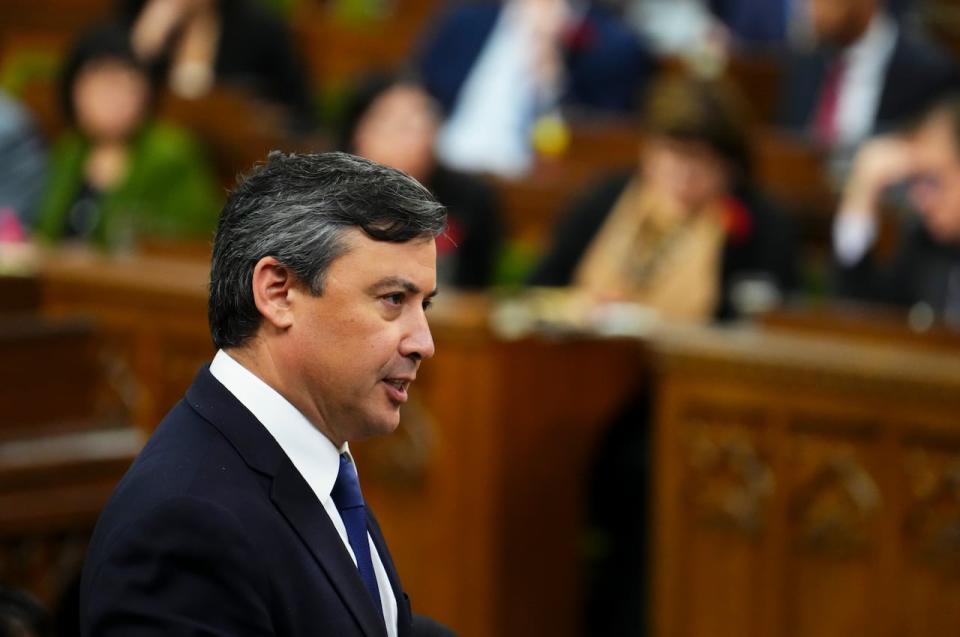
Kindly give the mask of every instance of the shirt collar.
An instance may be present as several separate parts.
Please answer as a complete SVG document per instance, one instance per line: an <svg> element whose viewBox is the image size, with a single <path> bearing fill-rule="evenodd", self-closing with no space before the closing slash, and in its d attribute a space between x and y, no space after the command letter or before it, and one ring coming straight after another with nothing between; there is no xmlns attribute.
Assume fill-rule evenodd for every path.
<svg viewBox="0 0 960 637"><path fill-rule="evenodd" d="M278 392L224 351L219 349L210 365L210 373L252 413L276 441L322 503L329 498L339 471L341 452L350 455L347 442L339 449L307 420L305 416Z"/></svg>

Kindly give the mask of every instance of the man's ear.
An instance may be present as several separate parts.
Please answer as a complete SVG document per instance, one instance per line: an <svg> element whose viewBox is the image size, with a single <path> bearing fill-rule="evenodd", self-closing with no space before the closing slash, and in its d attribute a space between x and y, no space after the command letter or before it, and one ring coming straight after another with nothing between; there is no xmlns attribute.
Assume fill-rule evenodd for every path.
<svg viewBox="0 0 960 637"><path fill-rule="evenodd" d="M252 291L255 304L264 321L279 330L289 328L293 322L293 314L291 308L291 292L296 283L296 278L292 272L274 257L267 256L260 259L255 265L252 278Z"/></svg>

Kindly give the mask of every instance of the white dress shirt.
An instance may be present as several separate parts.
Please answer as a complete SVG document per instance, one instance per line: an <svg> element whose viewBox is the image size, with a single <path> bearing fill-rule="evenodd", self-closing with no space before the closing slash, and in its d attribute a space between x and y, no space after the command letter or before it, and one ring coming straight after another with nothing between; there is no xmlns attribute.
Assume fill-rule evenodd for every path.
<svg viewBox="0 0 960 637"><path fill-rule="evenodd" d="M226 353L220 349L214 358L209 368L212 375L252 413L276 441L315 494L337 531L346 549L356 564L356 558L350 545L343 521L331 497L331 493L339 471L341 452L350 453L347 444L339 450L290 403L280 394ZM368 533L370 551L379 591L388 637L396 637L398 633L397 620L397 600L376 547Z"/></svg>
<svg viewBox="0 0 960 637"><path fill-rule="evenodd" d="M875 15L866 31L857 42L847 48L843 54L844 69L838 97L836 120L837 144L848 147L856 145L872 132L884 86L885 75L897 41L898 27L895 21L884 12Z"/></svg>
<svg viewBox="0 0 960 637"><path fill-rule="evenodd" d="M489 172L505 177L517 177L529 171L533 160L530 133L540 98L534 79L532 38L529 25L522 19L516 3L508 2L504 6L486 43L466 78L447 121L440 130L435 150L442 163L454 169L470 172Z"/></svg>

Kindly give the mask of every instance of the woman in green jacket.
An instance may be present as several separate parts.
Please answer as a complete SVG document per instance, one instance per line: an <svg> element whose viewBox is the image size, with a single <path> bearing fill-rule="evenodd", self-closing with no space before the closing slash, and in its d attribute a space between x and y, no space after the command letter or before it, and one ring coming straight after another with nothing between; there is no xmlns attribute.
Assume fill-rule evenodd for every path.
<svg viewBox="0 0 960 637"><path fill-rule="evenodd" d="M199 147L186 132L151 118L154 90L147 71L132 53L127 33L118 27L106 26L90 31L77 42L67 60L62 79L62 98L64 111L72 127L56 141L51 157L48 183L38 222L37 234L48 241L77 240L111 250L133 249L139 239L188 240L210 239L223 198Z"/></svg>

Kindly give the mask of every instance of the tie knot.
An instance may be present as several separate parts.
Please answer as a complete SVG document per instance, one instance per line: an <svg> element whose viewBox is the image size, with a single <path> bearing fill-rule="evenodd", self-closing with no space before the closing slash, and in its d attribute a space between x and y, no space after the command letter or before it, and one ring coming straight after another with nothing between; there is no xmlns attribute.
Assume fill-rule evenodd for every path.
<svg viewBox="0 0 960 637"><path fill-rule="evenodd" d="M335 505L339 511L363 507L364 502L355 466L347 454L341 454L339 470L331 495Z"/></svg>

